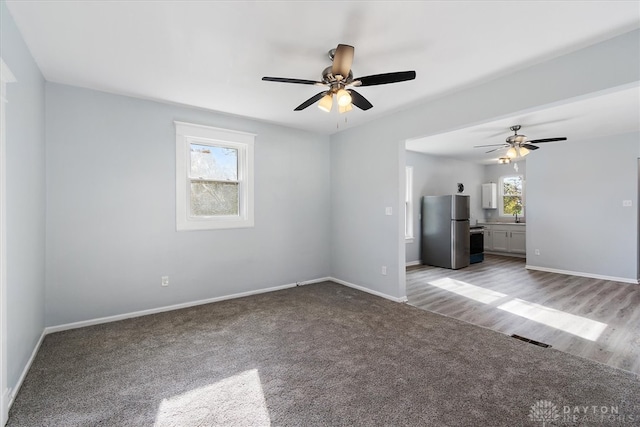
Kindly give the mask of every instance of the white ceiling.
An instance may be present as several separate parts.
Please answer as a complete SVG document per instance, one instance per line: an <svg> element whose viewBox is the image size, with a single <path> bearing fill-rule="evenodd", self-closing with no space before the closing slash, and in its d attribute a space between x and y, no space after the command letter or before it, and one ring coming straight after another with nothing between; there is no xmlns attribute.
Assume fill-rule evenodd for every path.
<svg viewBox="0 0 640 427"><path fill-rule="evenodd" d="M10 1L6 3L45 78L49 81L234 114L326 134L361 124L413 104L494 78L640 27L640 9L637 1L481 1L433 2L261 1ZM365 112L355 109L345 115L323 112L313 106L296 113L293 108L320 91L319 87L261 81L262 75L319 80L321 71L331 64L326 52L340 43L355 45L355 59L352 67L355 77L394 71L417 70L417 80L384 86L364 87L358 91L372 102L375 108ZM508 127L516 121L524 126L523 133L536 138L552 136L576 137L591 128L578 121L580 111L567 106L554 112L518 116L445 138L472 140L474 144L501 142L509 134ZM534 124L562 119L562 127L533 128ZM442 149L433 149L433 141L415 142L432 148L434 154L447 155ZM611 95L610 102L630 100L622 94ZM468 158L459 144L457 155Z"/></svg>

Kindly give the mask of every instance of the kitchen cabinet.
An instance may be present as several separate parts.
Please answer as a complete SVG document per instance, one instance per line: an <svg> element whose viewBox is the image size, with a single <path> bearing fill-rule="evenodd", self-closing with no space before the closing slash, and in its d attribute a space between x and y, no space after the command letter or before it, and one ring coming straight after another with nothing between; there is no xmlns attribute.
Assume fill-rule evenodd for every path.
<svg viewBox="0 0 640 427"><path fill-rule="evenodd" d="M501 229L493 228L492 226L493 241L493 245L491 250L495 251L504 252L509 252L509 231Z"/></svg>
<svg viewBox="0 0 640 427"><path fill-rule="evenodd" d="M493 247L492 232L490 228L486 226L483 227L485 227L483 232L484 246L484 251L491 251Z"/></svg>
<svg viewBox="0 0 640 427"><path fill-rule="evenodd" d="M484 250L487 252L511 255L518 256L526 254L526 232L525 225L521 224L509 224L486 223L482 224L485 228L484 233Z"/></svg>
<svg viewBox="0 0 640 427"><path fill-rule="evenodd" d="M513 253L526 254L526 233L523 229L522 231L518 230L510 231L509 246L509 251Z"/></svg>
<svg viewBox="0 0 640 427"><path fill-rule="evenodd" d="M482 209L497 209L497 183L487 183L482 185Z"/></svg>

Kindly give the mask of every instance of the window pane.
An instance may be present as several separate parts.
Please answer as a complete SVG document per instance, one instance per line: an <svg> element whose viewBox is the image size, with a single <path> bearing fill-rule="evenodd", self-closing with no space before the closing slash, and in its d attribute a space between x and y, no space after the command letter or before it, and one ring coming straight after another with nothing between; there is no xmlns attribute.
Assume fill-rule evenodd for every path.
<svg viewBox="0 0 640 427"><path fill-rule="evenodd" d="M504 208L504 213L507 215L522 214L522 198L519 196L503 196Z"/></svg>
<svg viewBox="0 0 640 427"><path fill-rule="evenodd" d="M191 144L191 155L190 153L191 164L190 177L217 180L238 180L238 150L232 148L195 144Z"/></svg>
<svg viewBox="0 0 640 427"><path fill-rule="evenodd" d="M199 181L191 181L191 216L209 216L232 215L239 215L238 190L238 184L234 183Z"/></svg>
<svg viewBox="0 0 640 427"><path fill-rule="evenodd" d="M503 181L503 195L508 196L514 196L518 195L518 196L522 194L522 178L519 176L514 176L512 177L505 177Z"/></svg>

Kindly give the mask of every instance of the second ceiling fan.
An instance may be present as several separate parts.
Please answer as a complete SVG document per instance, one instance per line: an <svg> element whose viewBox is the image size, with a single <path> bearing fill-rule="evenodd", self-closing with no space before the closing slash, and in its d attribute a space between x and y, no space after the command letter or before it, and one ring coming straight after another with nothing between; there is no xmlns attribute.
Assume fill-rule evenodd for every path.
<svg viewBox="0 0 640 427"><path fill-rule="evenodd" d="M510 130L514 132L514 135L510 135L503 144L495 144L474 146L474 148L493 147L499 146L486 152L487 154L504 148L508 148L506 155L509 159L526 156L531 151L541 148L534 144L567 140L567 137L560 137L529 140L527 139L526 135L516 133L521 129L521 125L515 125L510 127Z"/></svg>
<svg viewBox="0 0 640 427"><path fill-rule="evenodd" d="M367 110L374 107L369 101L351 87L371 86L395 83L415 79L416 75L415 71L405 71L380 74L354 78L351 68L354 55L354 46L339 44L336 49L331 49L328 54L333 62L332 66L326 68L322 73L322 81L317 81L291 78L271 77L262 77L263 81L323 86L327 87L327 89L315 95L296 107L293 111L300 111L319 101L319 108L328 112L332 110L333 99L335 95L340 113L350 111L353 105L363 110Z"/></svg>

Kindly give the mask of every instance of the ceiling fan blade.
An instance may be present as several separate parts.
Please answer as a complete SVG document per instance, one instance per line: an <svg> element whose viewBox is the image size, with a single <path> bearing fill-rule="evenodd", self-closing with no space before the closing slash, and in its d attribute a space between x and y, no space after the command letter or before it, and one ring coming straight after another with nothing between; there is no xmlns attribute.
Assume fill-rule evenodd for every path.
<svg viewBox="0 0 640 427"><path fill-rule="evenodd" d="M327 94L327 92L320 92L307 100L294 109L294 111L300 111L308 107L313 104L319 100Z"/></svg>
<svg viewBox="0 0 640 427"><path fill-rule="evenodd" d="M373 107L373 105L365 98L360 94L354 90L351 89L347 92L350 92L352 100L352 104L361 109L366 111L367 110Z"/></svg>
<svg viewBox="0 0 640 427"><path fill-rule="evenodd" d="M263 77L262 80L265 81L300 84L313 85L324 85L324 83L322 82L315 81L311 80L297 79L290 78L268 77Z"/></svg>
<svg viewBox="0 0 640 427"><path fill-rule="evenodd" d="M366 76L354 79L354 86L370 86L394 83L411 80L415 79L416 75L416 71L403 71L399 72L395 72ZM355 83L359 81L359 84Z"/></svg>
<svg viewBox="0 0 640 427"><path fill-rule="evenodd" d="M542 143L546 142L563 141L568 139L565 137L558 137L556 138L551 138L532 140L528 140L527 143Z"/></svg>
<svg viewBox="0 0 640 427"><path fill-rule="evenodd" d="M335 76L341 75L345 80L349 75L354 55L354 46L339 44L336 49L333 60L332 70L332 74Z"/></svg>
<svg viewBox="0 0 640 427"><path fill-rule="evenodd" d="M487 155L487 153L491 153L495 151L500 150L502 148L506 148L504 147L498 147L500 148L496 148L485 152Z"/></svg>
<svg viewBox="0 0 640 427"><path fill-rule="evenodd" d="M490 147L497 146L501 146L508 147L508 144L490 144L488 145L477 145L473 147L475 148Z"/></svg>
<svg viewBox="0 0 640 427"><path fill-rule="evenodd" d="M523 144L520 146L528 149L531 150L536 150L540 148L540 147L526 143L524 144Z"/></svg>

